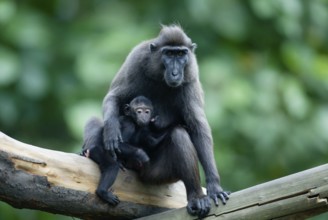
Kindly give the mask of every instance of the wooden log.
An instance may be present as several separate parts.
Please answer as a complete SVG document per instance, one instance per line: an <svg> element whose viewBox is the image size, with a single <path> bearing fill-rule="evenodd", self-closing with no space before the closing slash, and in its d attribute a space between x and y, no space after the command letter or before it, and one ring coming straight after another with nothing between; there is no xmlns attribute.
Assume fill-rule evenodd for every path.
<svg viewBox="0 0 328 220"><path fill-rule="evenodd" d="M0 200L4 201L17 208L28 208L87 219L132 219L137 218L145 220L150 219L197 219L189 215L185 210L186 201L185 188L181 182L171 185L164 185L158 186L141 184L133 172L120 172L113 188L122 201L115 209L102 202L94 193L99 177L99 171L96 164L86 158L74 154L55 151L37 147L19 142L7 136L0 132ZM328 164L321 166L232 193L227 205L221 205L217 208L213 206L211 211L205 219L303 219L328 211ZM167 211L166 210L179 208L175 210Z"/></svg>
<svg viewBox="0 0 328 220"><path fill-rule="evenodd" d="M115 207L110 206L100 200L95 194L95 190L97 186L100 175L97 165L89 159L75 154L56 151L38 147L26 144L13 139L0 132L0 200L6 202L16 208L25 208L42 210L52 213L76 217L84 219L131 219L161 212L174 208L184 207L186 204L186 198L185 189L183 183L179 182L175 184L158 186L150 185L146 185L139 182L135 174L131 171L120 172L113 186L114 193L119 196L121 203Z"/></svg>
<svg viewBox="0 0 328 220"><path fill-rule="evenodd" d="M299 220L323 213L328 211L328 164L320 166L281 178L239 191L231 194L230 199L226 205L221 205L217 208L213 208L209 214L205 219L211 219L248 220L261 219L259 220L272 219L295 219ZM186 220L195 218L187 214L186 208L182 208L142 218L139 220L149 220L154 219L169 220L182 219Z"/></svg>

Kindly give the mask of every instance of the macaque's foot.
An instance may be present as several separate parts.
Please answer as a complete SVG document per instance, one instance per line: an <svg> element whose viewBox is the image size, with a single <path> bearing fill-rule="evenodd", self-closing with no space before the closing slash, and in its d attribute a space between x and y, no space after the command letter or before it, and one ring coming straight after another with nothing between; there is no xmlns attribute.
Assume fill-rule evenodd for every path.
<svg viewBox="0 0 328 220"><path fill-rule="evenodd" d="M81 156L83 156L89 158L90 156L90 151L88 148L87 150L84 150L78 154Z"/></svg>
<svg viewBox="0 0 328 220"><path fill-rule="evenodd" d="M96 193L102 200L113 206L115 206L119 204L120 202L119 198L115 195L112 192L112 190L110 191L97 190Z"/></svg>

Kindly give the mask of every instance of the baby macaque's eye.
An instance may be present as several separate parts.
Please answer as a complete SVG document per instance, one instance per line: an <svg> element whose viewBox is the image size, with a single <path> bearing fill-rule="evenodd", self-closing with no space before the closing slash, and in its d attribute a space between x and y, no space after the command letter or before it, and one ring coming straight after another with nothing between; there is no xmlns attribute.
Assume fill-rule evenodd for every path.
<svg viewBox="0 0 328 220"><path fill-rule="evenodd" d="M145 113L148 114L150 113L150 110L145 110Z"/></svg>
<svg viewBox="0 0 328 220"><path fill-rule="evenodd" d="M140 114L142 113L142 110L138 109L140 110L137 110L137 113Z"/></svg>

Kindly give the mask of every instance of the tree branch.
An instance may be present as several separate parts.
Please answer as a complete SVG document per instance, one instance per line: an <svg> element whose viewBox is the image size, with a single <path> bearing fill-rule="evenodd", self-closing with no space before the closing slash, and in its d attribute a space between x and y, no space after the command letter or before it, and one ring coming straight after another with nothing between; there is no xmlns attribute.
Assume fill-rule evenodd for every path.
<svg viewBox="0 0 328 220"><path fill-rule="evenodd" d="M99 172L96 164L86 158L74 154L55 151L41 148L19 142L7 136L0 132L0 200L4 201L17 208L25 208L36 209L54 213L77 217L84 219L130 219L139 218L144 220L151 219L196 219L187 213L185 206L186 202L185 188L181 182L171 185L163 185L159 186L140 184L133 172L121 172L112 188L122 201L117 207L112 207L104 203L94 194L99 178ZM228 203L217 208L213 206L211 211L205 219L303 219L328 211L328 164L317 167L233 193ZM163 212L175 208L179 209Z"/></svg>
<svg viewBox="0 0 328 220"><path fill-rule="evenodd" d="M208 216L203 219L227 219L231 220L278 219L293 219L298 220L303 219L323 213L328 211L328 164L304 171L265 183L236 192L232 194L227 204L215 208L212 204L212 209ZM180 209L169 211L154 215L142 218L139 220L157 219L166 220L185 219L183 220L196 219L187 213L185 207Z"/></svg>
<svg viewBox="0 0 328 220"><path fill-rule="evenodd" d="M60 214L86 219L130 219L150 215L174 208L179 208L186 205L185 187L181 182L171 185L164 185L158 186L141 184L137 179L134 173L128 171L120 172L113 186L114 193L119 196L121 202L117 207L112 207L101 201L94 193L97 186L100 175L97 165L89 159L75 154L56 151L37 147L20 142L13 139L0 132L0 200L4 201L17 208L25 208L43 210L51 213Z"/></svg>

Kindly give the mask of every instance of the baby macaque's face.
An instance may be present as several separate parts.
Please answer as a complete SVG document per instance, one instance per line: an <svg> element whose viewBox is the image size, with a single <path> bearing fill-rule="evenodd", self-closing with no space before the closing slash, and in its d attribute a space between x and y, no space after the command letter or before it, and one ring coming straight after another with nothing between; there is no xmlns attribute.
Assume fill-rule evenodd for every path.
<svg viewBox="0 0 328 220"><path fill-rule="evenodd" d="M130 109L132 110L130 111L134 111L133 112L132 116L135 122L136 124L137 122L138 126L148 126L151 121L152 113L152 111L150 107L143 105L142 106L138 106Z"/></svg>

